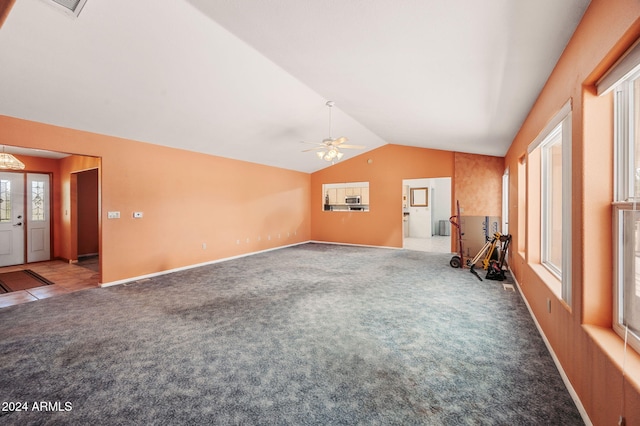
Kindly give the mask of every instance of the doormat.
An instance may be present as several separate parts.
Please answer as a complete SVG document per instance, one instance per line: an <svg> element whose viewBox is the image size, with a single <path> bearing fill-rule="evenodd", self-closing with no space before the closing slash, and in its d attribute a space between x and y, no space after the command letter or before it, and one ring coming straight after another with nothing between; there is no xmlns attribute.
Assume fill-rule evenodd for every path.
<svg viewBox="0 0 640 426"><path fill-rule="evenodd" d="M50 285L55 284L31 270L27 269L18 271L4 273L0 273L0 293L7 293L22 290L38 287L45 285Z"/></svg>

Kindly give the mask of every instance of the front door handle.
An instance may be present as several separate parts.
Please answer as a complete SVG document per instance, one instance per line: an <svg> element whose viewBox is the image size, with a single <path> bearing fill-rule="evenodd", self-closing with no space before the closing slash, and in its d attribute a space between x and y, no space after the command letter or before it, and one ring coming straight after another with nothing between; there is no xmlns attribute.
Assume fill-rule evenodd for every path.
<svg viewBox="0 0 640 426"><path fill-rule="evenodd" d="M18 223L13 225L14 227L21 226L22 226L22 222L18 222Z"/></svg>

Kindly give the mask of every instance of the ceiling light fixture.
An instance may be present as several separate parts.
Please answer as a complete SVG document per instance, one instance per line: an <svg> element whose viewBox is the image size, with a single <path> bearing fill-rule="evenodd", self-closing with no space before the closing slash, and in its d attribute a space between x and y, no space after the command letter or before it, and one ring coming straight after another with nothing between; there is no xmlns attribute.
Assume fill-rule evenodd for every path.
<svg viewBox="0 0 640 426"><path fill-rule="evenodd" d="M0 169L22 170L25 169L25 164L12 155L5 152L4 146L1 154L0 152Z"/></svg>
<svg viewBox="0 0 640 426"><path fill-rule="evenodd" d="M314 143L318 147L305 150L302 152L315 151L319 159L324 160L333 164L344 156L344 152L340 152L339 148L363 149L365 146L357 145L348 145L343 143L347 141L347 137L341 137L334 140L331 135L332 125L332 119L331 108L336 104L332 101L327 101L325 106L329 107L329 138L324 139L321 143Z"/></svg>

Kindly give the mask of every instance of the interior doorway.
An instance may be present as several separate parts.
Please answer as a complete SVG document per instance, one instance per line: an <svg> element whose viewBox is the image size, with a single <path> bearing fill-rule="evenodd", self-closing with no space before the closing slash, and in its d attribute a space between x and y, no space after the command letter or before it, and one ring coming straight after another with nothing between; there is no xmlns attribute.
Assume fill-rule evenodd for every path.
<svg viewBox="0 0 640 426"><path fill-rule="evenodd" d="M71 215L73 248L72 253L73 261L84 262L92 259L97 261L99 254L99 183L98 168L71 173L71 204L72 217Z"/></svg>
<svg viewBox="0 0 640 426"><path fill-rule="evenodd" d="M402 183L402 202L403 248L412 250L447 253L451 253L451 239L450 224L448 220L451 215L451 177L437 178L405 179Z"/></svg>

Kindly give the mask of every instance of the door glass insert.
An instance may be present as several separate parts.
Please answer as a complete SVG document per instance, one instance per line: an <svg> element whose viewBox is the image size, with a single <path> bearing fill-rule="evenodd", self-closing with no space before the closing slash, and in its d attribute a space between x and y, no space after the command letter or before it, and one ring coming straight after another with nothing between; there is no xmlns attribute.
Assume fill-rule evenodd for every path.
<svg viewBox="0 0 640 426"><path fill-rule="evenodd" d="M10 222L12 220L11 213L11 180L0 180L0 223Z"/></svg>
<svg viewBox="0 0 640 426"><path fill-rule="evenodd" d="M45 219L44 197L45 189L45 181L37 181L33 180L32 183L31 193L32 213L32 221L44 221Z"/></svg>

